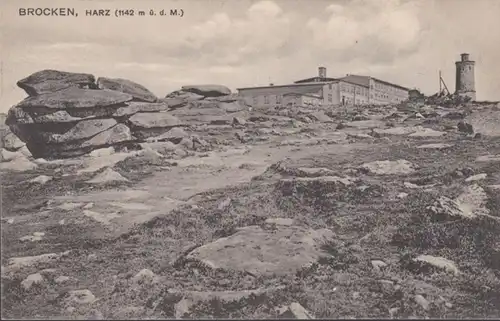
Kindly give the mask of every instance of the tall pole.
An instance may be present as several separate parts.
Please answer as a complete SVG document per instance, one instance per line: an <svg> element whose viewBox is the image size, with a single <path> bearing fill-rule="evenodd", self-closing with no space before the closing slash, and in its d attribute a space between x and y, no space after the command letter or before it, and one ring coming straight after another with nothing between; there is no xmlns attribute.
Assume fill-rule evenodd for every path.
<svg viewBox="0 0 500 321"><path fill-rule="evenodd" d="M441 70L439 70L439 94L443 93L442 92L442 83L441 78L442 80L441 74Z"/></svg>

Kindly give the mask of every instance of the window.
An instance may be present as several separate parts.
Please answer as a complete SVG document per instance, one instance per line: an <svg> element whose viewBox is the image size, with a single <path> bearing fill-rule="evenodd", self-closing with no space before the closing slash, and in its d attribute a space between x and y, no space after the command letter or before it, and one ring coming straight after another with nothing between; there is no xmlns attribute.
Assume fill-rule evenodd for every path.
<svg viewBox="0 0 500 321"><path fill-rule="evenodd" d="M330 82L329 87L330 91L332 88L332 84Z"/></svg>
<svg viewBox="0 0 500 321"><path fill-rule="evenodd" d="M259 97L255 96L253 98L253 104L256 105L258 104L258 98Z"/></svg>
<svg viewBox="0 0 500 321"><path fill-rule="evenodd" d="M329 103L333 102L333 99L332 94L328 94L328 102L331 102Z"/></svg>
<svg viewBox="0 0 500 321"><path fill-rule="evenodd" d="M269 104L269 97L268 96L264 96L264 102L265 104Z"/></svg>
<svg viewBox="0 0 500 321"><path fill-rule="evenodd" d="M281 104L282 102L282 96L280 95L276 95L276 102L277 104Z"/></svg>

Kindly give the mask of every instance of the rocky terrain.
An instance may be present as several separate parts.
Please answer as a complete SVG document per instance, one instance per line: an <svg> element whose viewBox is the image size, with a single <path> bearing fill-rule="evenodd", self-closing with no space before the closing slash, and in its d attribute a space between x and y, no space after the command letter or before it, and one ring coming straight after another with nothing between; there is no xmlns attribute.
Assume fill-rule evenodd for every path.
<svg viewBox="0 0 500 321"><path fill-rule="evenodd" d="M500 108L497 103L406 103L390 106L341 107L323 109L258 107L248 105L222 85L186 86L159 99L142 86L131 81L44 70L17 83L29 95L1 119L2 318L118 319L181 318L495 318L500 314Z"/></svg>

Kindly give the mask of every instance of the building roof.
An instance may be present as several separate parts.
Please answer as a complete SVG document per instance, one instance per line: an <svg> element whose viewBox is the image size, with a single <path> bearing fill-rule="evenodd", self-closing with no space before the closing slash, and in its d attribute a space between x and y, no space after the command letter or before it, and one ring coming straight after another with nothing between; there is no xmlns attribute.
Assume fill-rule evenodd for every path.
<svg viewBox="0 0 500 321"><path fill-rule="evenodd" d="M326 77L320 77L316 76L310 78L299 80L294 82L295 84L302 83L319 82L328 82L337 81L338 79Z"/></svg>
<svg viewBox="0 0 500 321"><path fill-rule="evenodd" d="M369 83L370 77L364 76L352 75L348 75L339 79L341 80L350 83L366 87L369 87Z"/></svg>
<svg viewBox="0 0 500 321"><path fill-rule="evenodd" d="M345 77L339 79L343 80L363 86L368 87L369 87L369 82L370 78L381 83L383 83L387 85L399 88L405 90L409 91L411 89L402 86L385 81L374 77L357 75L348 75Z"/></svg>
<svg viewBox="0 0 500 321"><path fill-rule="evenodd" d="M297 83L282 85L265 86L249 87L241 88L237 88L237 90L256 89L275 88L279 88L294 87L294 91L297 91L297 88L301 88L300 90L302 90L302 88L300 87L310 87L314 88L321 89L323 85L324 85L328 82L314 82L310 83Z"/></svg>

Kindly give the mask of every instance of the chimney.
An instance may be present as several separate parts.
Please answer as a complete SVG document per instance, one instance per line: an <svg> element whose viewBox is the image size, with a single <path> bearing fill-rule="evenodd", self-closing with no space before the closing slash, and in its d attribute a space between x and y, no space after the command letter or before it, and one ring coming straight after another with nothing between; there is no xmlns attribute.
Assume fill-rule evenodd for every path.
<svg viewBox="0 0 500 321"><path fill-rule="evenodd" d="M461 61L469 61L469 54L467 53L462 53L461 56Z"/></svg>
<svg viewBox="0 0 500 321"><path fill-rule="evenodd" d="M319 67L318 69L319 73L320 74L318 74L320 78L326 78L326 68L324 67Z"/></svg>

